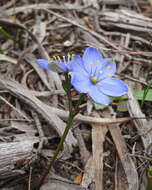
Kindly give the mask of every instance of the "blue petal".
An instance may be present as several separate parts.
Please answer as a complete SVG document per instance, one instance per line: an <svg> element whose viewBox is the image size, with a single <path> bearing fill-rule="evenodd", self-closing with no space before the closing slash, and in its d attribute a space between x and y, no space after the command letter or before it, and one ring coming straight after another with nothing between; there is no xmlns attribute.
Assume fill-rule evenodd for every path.
<svg viewBox="0 0 152 190"><path fill-rule="evenodd" d="M128 93L128 88L126 84L122 81L120 79L114 78L107 78L105 79L101 81L100 80L101 85L98 85L99 90L105 94L109 96L118 97L116 96L121 96L127 93Z"/></svg>
<svg viewBox="0 0 152 190"><path fill-rule="evenodd" d="M90 95L90 96L96 103L101 104L107 105L111 102L110 101L109 97L101 92L98 87L97 84L96 85L92 85L88 94Z"/></svg>
<svg viewBox="0 0 152 190"><path fill-rule="evenodd" d="M91 85L92 85L92 84L87 73L84 71L80 73L78 72L76 72L72 73L71 79L71 83L75 89L81 93L88 93Z"/></svg>
<svg viewBox="0 0 152 190"><path fill-rule="evenodd" d="M43 69L50 70L50 62L46 60L42 59L37 59L37 62Z"/></svg>
<svg viewBox="0 0 152 190"><path fill-rule="evenodd" d="M101 67L103 59L101 54L100 53L97 49L92 47L88 47L85 51L83 55L83 58L84 66L86 70L89 74L94 74L97 69L98 71Z"/></svg>
<svg viewBox="0 0 152 190"><path fill-rule="evenodd" d="M72 72L80 72L78 73L83 72L84 72L84 68L83 61L81 57L77 55L74 55L74 56L71 61L68 62L67 65L68 70Z"/></svg>
<svg viewBox="0 0 152 190"><path fill-rule="evenodd" d="M103 58L102 66L100 70L98 70L98 74L97 75L99 80L102 80L108 77L112 77L116 71L116 63L110 59L109 58L105 58L104 60Z"/></svg>

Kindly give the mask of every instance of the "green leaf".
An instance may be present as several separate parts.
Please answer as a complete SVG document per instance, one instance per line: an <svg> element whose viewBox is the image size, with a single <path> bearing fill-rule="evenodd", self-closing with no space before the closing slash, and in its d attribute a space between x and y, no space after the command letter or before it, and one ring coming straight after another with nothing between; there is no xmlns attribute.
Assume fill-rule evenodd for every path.
<svg viewBox="0 0 152 190"><path fill-rule="evenodd" d="M150 165L148 172L149 176L152 176L152 167Z"/></svg>
<svg viewBox="0 0 152 190"><path fill-rule="evenodd" d="M127 100L128 99L128 95L126 93L125 95L118 97L109 97L111 101L111 102L116 101L118 102L123 100ZM108 105L98 104L95 103L94 105L96 110L103 110L108 107Z"/></svg>
<svg viewBox="0 0 152 190"><path fill-rule="evenodd" d="M135 90L135 95L138 101L139 100L143 100L144 92L144 90L137 90L136 92ZM147 94L145 98L145 101L152 101L152 89L149 89Z"/></svg>
<svg viewBox="0 0 152 190"><path fill-rule="evenodd" d="M6 37L6 38L11 40L16 44L17 43L21 49L22 47L23 49L23 44L18 40L14 39L16 38L14 37L7 32L1 27L0 28L0 33Z"/></svg>
<svg viewBox="0 0 152 190"><path fill-rule="evenodd" d="M125 95L118 97L110 97L110 100L113 101L128 100L126 99L128 99L128 95L126 93Z"/></svg>
<svg viewBox="0 0 152 190"><path fill-rule="evenodd" d="M0 54L4 54L3 50L0 48Z"/></svg>

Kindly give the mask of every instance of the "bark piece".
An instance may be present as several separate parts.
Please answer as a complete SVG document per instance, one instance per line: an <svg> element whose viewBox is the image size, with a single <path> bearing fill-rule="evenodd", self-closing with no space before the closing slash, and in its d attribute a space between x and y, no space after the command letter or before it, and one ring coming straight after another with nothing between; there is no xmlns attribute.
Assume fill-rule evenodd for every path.
<svg viewBox="0 0 152 190"><path fill-rule="evenodd" d="M0 179L4 179L9 177L18 175L24 173L24 170L18 169L16 169L15 165L19 163L23 163L20 165L23 165L24 161L29 160L32 158L33 154L33 144L39 141L37 140L25 140L20 142L2 143L0 145Z"/></svg>
<svg viewBox="0 0 152 190"><path fill-rule="evenodd" d="M138 182L138 174L136 170L135 166L131 158L127 156L127 152L128 152L126 144L123 137L122 136L119 127L115 125L113 125L109 127L108 128L111 134L117 149L123 168L125 172L128 183L128 190L138 190L139 185Z"/></svg>
<svg viewBox="0 0 152 190"><path fill-rule="evenodd" d="M151 128L151 121L148 122L146 119L142 120L138 119L134 120L133 122L136 127L138 131L139 137L140 135L143 143L144 148L147 150L152 143L152 130L150 130ZM128 110L130 115L132 116L145 117L145 116L142 112L138 103L138 101L137 101L131 88L129 88L128 99ZM150 153L150 150L149 151Z"/></svg>
<svg viewBox="0 0 152 190"><path fill-rule="evenodd" d="M107 133L107 128L103 126L98 127L98 126L94 124L93 126L92 124L92 147L93 155L93 159L94 165L93 163L94 169L94 179L96 190L103 190L103 159L103 144L105 139L106 131Z"/></svg>

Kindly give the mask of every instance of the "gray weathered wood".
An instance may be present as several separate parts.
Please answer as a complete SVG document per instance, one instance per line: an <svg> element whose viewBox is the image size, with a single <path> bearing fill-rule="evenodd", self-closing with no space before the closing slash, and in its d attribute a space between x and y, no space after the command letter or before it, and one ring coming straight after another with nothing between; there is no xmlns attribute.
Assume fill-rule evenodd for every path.
<svg viewBox="0 0 152 190"><path fill-rule="evenodd" d="M0 143L0 180L3 179L7 178L11 176L14 176L25 173L23 169L16 169L16 167L15 165L20 163L22 167L23 164L24 166L24 161L29 160L32 158L33 154L33 144L36 143L36 139L34 140L26 140L18 142L4 143Z"/></svg>

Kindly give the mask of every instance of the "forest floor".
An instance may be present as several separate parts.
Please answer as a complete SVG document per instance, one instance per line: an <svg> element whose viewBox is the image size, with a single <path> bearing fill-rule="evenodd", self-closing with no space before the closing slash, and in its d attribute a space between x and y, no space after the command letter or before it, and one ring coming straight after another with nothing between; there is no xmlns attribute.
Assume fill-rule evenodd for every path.
<svg viewBox="0 0 152 190"><path fill-rule="evenodd" d="M104 58L113 58L117 64L117 70L115 77L121 79L128 85L129 91L127 96L113 98L109 106L98 105L92 101L90 97L86 95L82 103L80 113L76 116L65 142L62 151L46 179L42 185L41 190L137 190L152 190L150 171L152 155L152 76L152 0L142 0L34 0L5 0L0 2L0 108L0 190L37 190L38 185L52 158L65 128L68 117L68 100L62 85L65 75L48 70L43 70L37 63L38 58L49 60L54 56L66 56L70 53L82 56L87 46L93 46L101 52ZM73 104L79 99L80 95L73 87L71 91Z"/></svg>

